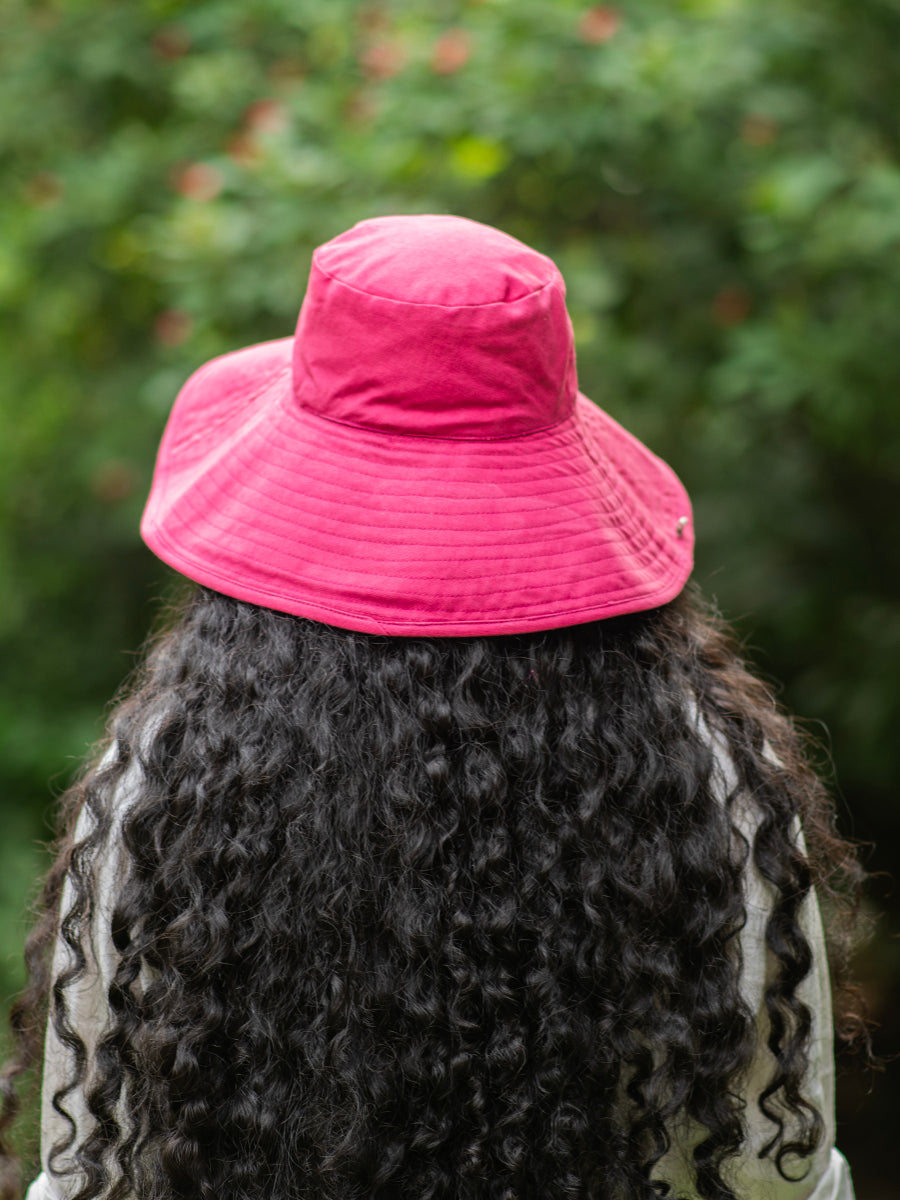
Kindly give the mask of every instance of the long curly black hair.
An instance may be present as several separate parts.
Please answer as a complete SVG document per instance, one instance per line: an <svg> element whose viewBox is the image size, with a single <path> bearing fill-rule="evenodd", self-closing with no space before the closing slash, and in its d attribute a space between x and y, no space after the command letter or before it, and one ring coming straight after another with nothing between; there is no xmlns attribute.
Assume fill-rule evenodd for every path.
<svg viewBox="0 0 900 1200"><path fill-rule="evenodd" d="M544 1200L655 1197L668 1189L652 1172L670 1146L672 1124L684 1118L702 1131L692 1152L693 1185L703 1198L732 1198L722 1167L742 1151L747 1123L738 1089L756 1049L757 1027L740 990L739 933L746 919L742 882L750 857L775 897L765 933L772 969L765 994L773 1072L758 1102L772 1129L767 1151L783 1175L821 1139L824 1117L804 1096L811 1014L796 992L812 961L797 915L812 885L835 913L857 894L862 875L856 849L835 834L832 807L793 725L742 662L724 626L692 590L658 610L524 636L404 639L350 632L253 606L200 588L154 645L138 678L113 712L107 747L66 796L64 837L46 886L43 917L27 947L31 985L12 1013L20 1052L4 1078L4 1134L15 1116L14 1078L39 1059L45 1008L71 1058L71 1080L55 1097L62 1111L75 1086L84 1090L93 1122L54 1148L50 1165L78 1181L77 1200L133 1195L140 1200ZM105 1033L91 1055L68 1019L67 997L86 968L98 863L116 839L125 855L107 930L117 956ZM849 938L832 919L829 948L843 1030L851 1031L858 1006L844 976ZM733 760L735 784L725 797L717 784L716 738ZM70 949L73 967L54 979L51 952L58 933ZM738 796L755 812L755 836L742 837L734 815ZM120 816L123 777L138 763L137 781ZM72 901L58 919L64 881Z"/></svg>

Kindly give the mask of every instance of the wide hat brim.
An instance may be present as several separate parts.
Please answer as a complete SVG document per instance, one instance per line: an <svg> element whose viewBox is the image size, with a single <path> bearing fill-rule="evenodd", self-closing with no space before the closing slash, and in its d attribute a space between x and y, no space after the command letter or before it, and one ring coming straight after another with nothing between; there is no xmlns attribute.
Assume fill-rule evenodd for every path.
<svg viewBox="0 0 900 1200"><path fill-rule="evenodd" d="M692 569L693 535L689 497L672 469L580 392L572 412L555 425L522 435L479 440L401 434L347 425L298 406L291 383L292 337L229 353L202 366L182 388L161 445L141 531L147 546L178 572L228 596L329 624L372 634L446 636L508 634L560 627L658 607L680 593Z"/></svg>

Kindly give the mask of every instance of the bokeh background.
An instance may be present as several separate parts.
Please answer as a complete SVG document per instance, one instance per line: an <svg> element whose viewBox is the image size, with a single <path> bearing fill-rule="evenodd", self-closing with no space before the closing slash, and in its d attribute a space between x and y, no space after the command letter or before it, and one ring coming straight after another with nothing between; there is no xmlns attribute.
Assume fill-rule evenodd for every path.
<svg viewBox="0 0 900 1200"><path fill-rule="evenodd" d="M896 871L900 742L900 1L874 0L632 0L592 7L576 0L33 0L6 0L0 18L0 479L0 1001L22 984L21 941L56 797L99 734L109 699L130 668L169 577L136 535L158 438L174 395L190 371L213 354L293 331L313 247L366 216L395 212L454 212L497 225L555 257L567 279L583 389L675 465L695 499L699 580L736 624L751 656L822 741L822 768L833 775L843 832L876 844L865 856L871 871ZM896 1072L870 1077L845 1062L839 1078L839 1142L852 1163L859 1200L900 1197L896 1134L900 1097ZM900 919L892 878L880 875L869 890L876 931L858 962L884 1054L900 1047Z"/></svg>

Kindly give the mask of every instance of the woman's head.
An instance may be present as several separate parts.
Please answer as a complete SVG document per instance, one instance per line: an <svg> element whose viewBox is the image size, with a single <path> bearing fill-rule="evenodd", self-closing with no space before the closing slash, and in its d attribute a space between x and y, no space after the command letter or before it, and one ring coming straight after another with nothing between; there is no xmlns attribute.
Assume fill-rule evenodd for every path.
<svg viewBox="0 0 900 1200"><path fill-rule="evenodd" d="M164 437L142 530L151 548L199 587L112 715L109 752L68 793L66 835L47 885L44 919L29 943L30 991L15 1011L22 1052L8 1079L39 1056L41 1010L52 990L51 1025L72 1069L54 1101L61 1113L79 1088L92 1117L50 1151L50 1168L79 1181L78 1198L229 1200L502 1200L649 1197L675 1128L691 1131L691 1184L705 1197L730 1198L723 1165L744 1146L746 1114L738 1097L760 1037L741 985L740 933L747 919L744 886L751 863L772 908L765 935L772 962L763 1005L772 1057L758 1109L772 1132L766 1151L783 1172L812 1152L824 1117L803 1095L812 1014L797 991L811 961L799 916L812 881L856 883L855 859L831 831L829 806L792 729L686 583L694 546L688 498L672 470L578 392L562 280L552 262L498 231L450 216L366 221L317 251L296 335L207 363L184 385ZM90 1051L68 1017L99 937L113 955L99 1044ZM75 964L55 977L47 956L59 933ZM2 1130L16 1107L7 1082ZM796 841L802 818L811 856Z"/></svg>

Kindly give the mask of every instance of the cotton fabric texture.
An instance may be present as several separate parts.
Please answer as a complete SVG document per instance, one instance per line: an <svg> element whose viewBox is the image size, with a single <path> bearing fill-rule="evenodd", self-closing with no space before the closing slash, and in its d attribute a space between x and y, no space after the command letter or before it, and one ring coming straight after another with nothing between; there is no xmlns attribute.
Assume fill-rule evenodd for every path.
<svg viewBox="0 0 900 1200"><path fill-rule="evenodd" d="M177 571L226 595L342 627L378 634L448 636L523 632L569 625L656 607L674 598L692 571L691 502L673 471L578 390L573 336L562 278L553 261L496 229L455 216L390 216L364 221L316 250L295 335L226 354L195 371L178 396L162 441L141 533L150 548Z"/></svg>
<svg viewBox="0 0 900 1200"><path fill-rule="evenodd" d="M750 1137L741 1155L728 1165L726 1177L737 1194L751 1200L855 1200L849 1165L835 1146L833 1033L827 958L820 912L814 892L807 897L798 917L813 954L813 969L798 987L797 996L811 1009L812 1021L808 1071L803 1092L819 1109L825 1122L825 1135L804 1179L792 1183L780 1177L771 1159L757 1156L772 1134L773 1127L760 1116L755 1100L772 1075L774 1061L766 1046L767 1020L764 997L767 967L764 929L774 901L774 892L749 859L745 881L746 924L740 933L741 990L757 1017L759 1032L757 1056L744 1088ZM140 770L134 765L123 779L116 798L117 818L109 850L100 858L97 885L98 902L91 929L90 946L85 974L68 992L70 1022L92 1055L109 1019L106 996L118 959L109 931L114 891L124 868L119 825L135 793ZM52 1107L52 1095L70 1074L70 1057L48 1024L42 1094L41 1155L43 1169L30 1186L25 1200L66 1200L75 1190L70 1180L63 1187L49 1172L47 1161L52 1146L69 1132L69 1125ZM673 1147L654 1171L654 1177L670 1182L678 1196L695 1196L690 1180L690 1151L703 1132L684 1126L672 1130ZM717 749L718 794L722 799L733 791L737 777L721 742L713 739ZM82 1137L91 1124L83 1092L78 1088L64 1101ZM752 842L756 819L747 803L734 812L742 835ZM57 943L53 967L55 975L73 966L71 951L60 937ZM78 841L90 833L90 815L84 810L75 836ZM65 915L73 900L67 884L60 909ZM802 834L798 826L797 841L803 850ZM149 973L141 981L150 983Z"/></svg>

